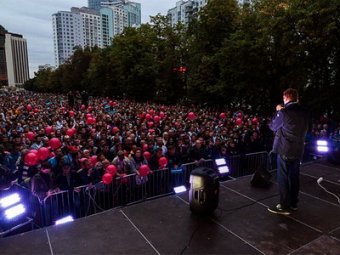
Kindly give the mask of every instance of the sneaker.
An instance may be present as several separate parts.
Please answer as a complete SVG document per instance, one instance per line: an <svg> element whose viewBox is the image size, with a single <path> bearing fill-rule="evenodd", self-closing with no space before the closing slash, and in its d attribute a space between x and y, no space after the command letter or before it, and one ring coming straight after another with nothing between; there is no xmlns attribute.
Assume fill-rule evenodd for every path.
<svg viewBox="0 0 340 255"><path fill-rule="evenodd" d="M297 211L298 210L297 206L290 206L290 209L293 211Z"/></svg>
<svg viewBox="0 0 340 255"><path fill-rule="evenodd" d="M283 215L290 215L290 212L287 210L282 208L280 204L279 204L274 207L272 207L268 208L268 211L272 213Z"/></svg>

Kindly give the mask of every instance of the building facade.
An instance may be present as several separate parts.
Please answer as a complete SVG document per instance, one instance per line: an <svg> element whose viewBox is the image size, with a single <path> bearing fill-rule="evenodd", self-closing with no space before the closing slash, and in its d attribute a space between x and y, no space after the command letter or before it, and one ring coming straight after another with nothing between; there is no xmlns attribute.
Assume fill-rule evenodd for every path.
<svg viewBox="0 0 340 255"><path fill-rule="evenodd" d="M28 60L27 43L26 39L24 39L22 35L8 32L0 25L0 86L22 87L25 82L29 79L29 69Z"/></svg>
<svg viewBox="0 0 340 255"><path fill-rule="evenodd" d="M5 28L0 25L0 87L7 85L8 85L8 79L6 62L5 45L5 41L7 30L6 32Z"/></svg>
<svg viewBox="0 0 340 255"><path fill-rule="evenodd" d="M70 11L60 11L57 13L52 15L53 33L54 44L55 60L55 65L58 66L66 62L74 52L77 46L79 47L94 46L102 47L102 29L100 13L94 10L84 7L80 8L72 7Z"/></svg>
<svg viewBox="0 0 340 255"><path fill-rule="evenodd" d="M105 1L89 0L88 4L90 8L84 7L80 8L72 7L70 11L60 11L52 15L55 61L56 67L66 62L73 54L77 46L84 47L88 46L91 47L96 46L101 47L105 47L111 44L112 38L116 35L122 33L125 27L131 26L139 26L141 23L141 4L132 2L125 0L107 0Z"/></svg>
<svg viewBox="0 0 340 255"><path fill-rule="evenodd" d="M172 26L175 26L178 22L182 23L186 25L188 25L192 19L200 10L202 8L207 5L208 1L209 0L181 0L177 2L175 7L168 10L168 14L169 20Z"/></svg>

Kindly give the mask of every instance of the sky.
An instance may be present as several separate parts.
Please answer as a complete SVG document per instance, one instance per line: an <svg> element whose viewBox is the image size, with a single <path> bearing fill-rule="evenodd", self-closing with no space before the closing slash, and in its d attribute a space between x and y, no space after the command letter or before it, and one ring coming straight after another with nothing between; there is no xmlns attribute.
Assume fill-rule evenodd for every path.
<svg viewBox="0 0 340 255"><path fill-rule="evenodd" d="M34 77L34 72L37 71L39 65L50 64L54 66L53 36L52 21L52 14L61 11L70 11L70 7L78 7L87 6L87 0L0 0L0 24L8 31L13 33L22 34L27 41L28 53L29 57L30 77ZM167 10L175 6L178 0L133 0L142 4L142 23L149 22L149 15L153 16L159 13L166 14Z"/></svg>

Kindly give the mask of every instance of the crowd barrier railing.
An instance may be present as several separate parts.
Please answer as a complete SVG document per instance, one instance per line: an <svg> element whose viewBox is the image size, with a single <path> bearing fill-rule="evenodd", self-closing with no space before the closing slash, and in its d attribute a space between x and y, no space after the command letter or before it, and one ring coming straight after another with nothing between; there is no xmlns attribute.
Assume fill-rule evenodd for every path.
<svg viewBox="0 0 340 255"><path fill-rule="evenodd" d="M117 207L134 203L173 193L173 188L182 185L189 187L189 181L191 172L196 168L200 166L216 169L214 160L208 159L195 164L195 162L183 164L176 169L163 169L154 171L150 174L144 177L134 174L116 177L111 184L106 185L101 182L95 184L76 187L70 190L64 190L53 194L40 201L33 195L29 189L21 188L21 192L24 194L26 201L30 201L30 210L35 213L32 216L37 226L41 227L53 224L56 220L71 214L75 218L86 217L93 214ZM261 167L268 169L269 158L267 152L261 152L242 155L230 156L225 158L230 170L230 176L235 177L251 174Z"/></svg>
<svg viewBox="0 0 340 255"><path fill-rule="evenodd" d="M41 201L41 210L44 217L40 220L44 226L51 225L57 219L70 215L77 218L84 217L116 207L138 202L148 199L173 193L173 187L178 184L184 184L183 174L179 172L174 172L166 168L151 172L148 176L142 177L136 174L132 174L115 178L111 184L106 185L101 182L92 185L88 185L77 187L72 190L62 191L55 193Z"/></svg>

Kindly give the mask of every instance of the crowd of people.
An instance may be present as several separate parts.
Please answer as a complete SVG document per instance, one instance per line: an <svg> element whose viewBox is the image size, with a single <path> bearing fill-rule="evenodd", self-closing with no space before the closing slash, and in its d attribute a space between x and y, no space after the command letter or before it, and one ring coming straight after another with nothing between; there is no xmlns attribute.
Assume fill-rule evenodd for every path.
<svg viewBox="0 0 340 255"><path fill-rule="evenodd" d="M59 190L66 190L79 186L100 182L109 165L114 165L117 169L117 176L134 173L139 174L139 170L142 165L148 165L151 172L164 168L178 168L182 163L193 162L199 164L202 160L219 158L271 149L273 134L268 128L268 122L272 116L259 116L248 107L229 107L222 110L218 110L200 105L164 105L152 103L140 103L132 101L100 97L89 97L86 92L78 93L71 92L67 95L45 94L38 94L25 91L5 93L0 94L0 163L15 173L19 184L29 187L36 196L43 199ZM318 136L339 139L340 123L333 123L324 117L314 123L308 137L310 141ZM26 156L33 151L37 153L38 159ZM165 164L160 163L160 158L166 158Z"/></svg>

